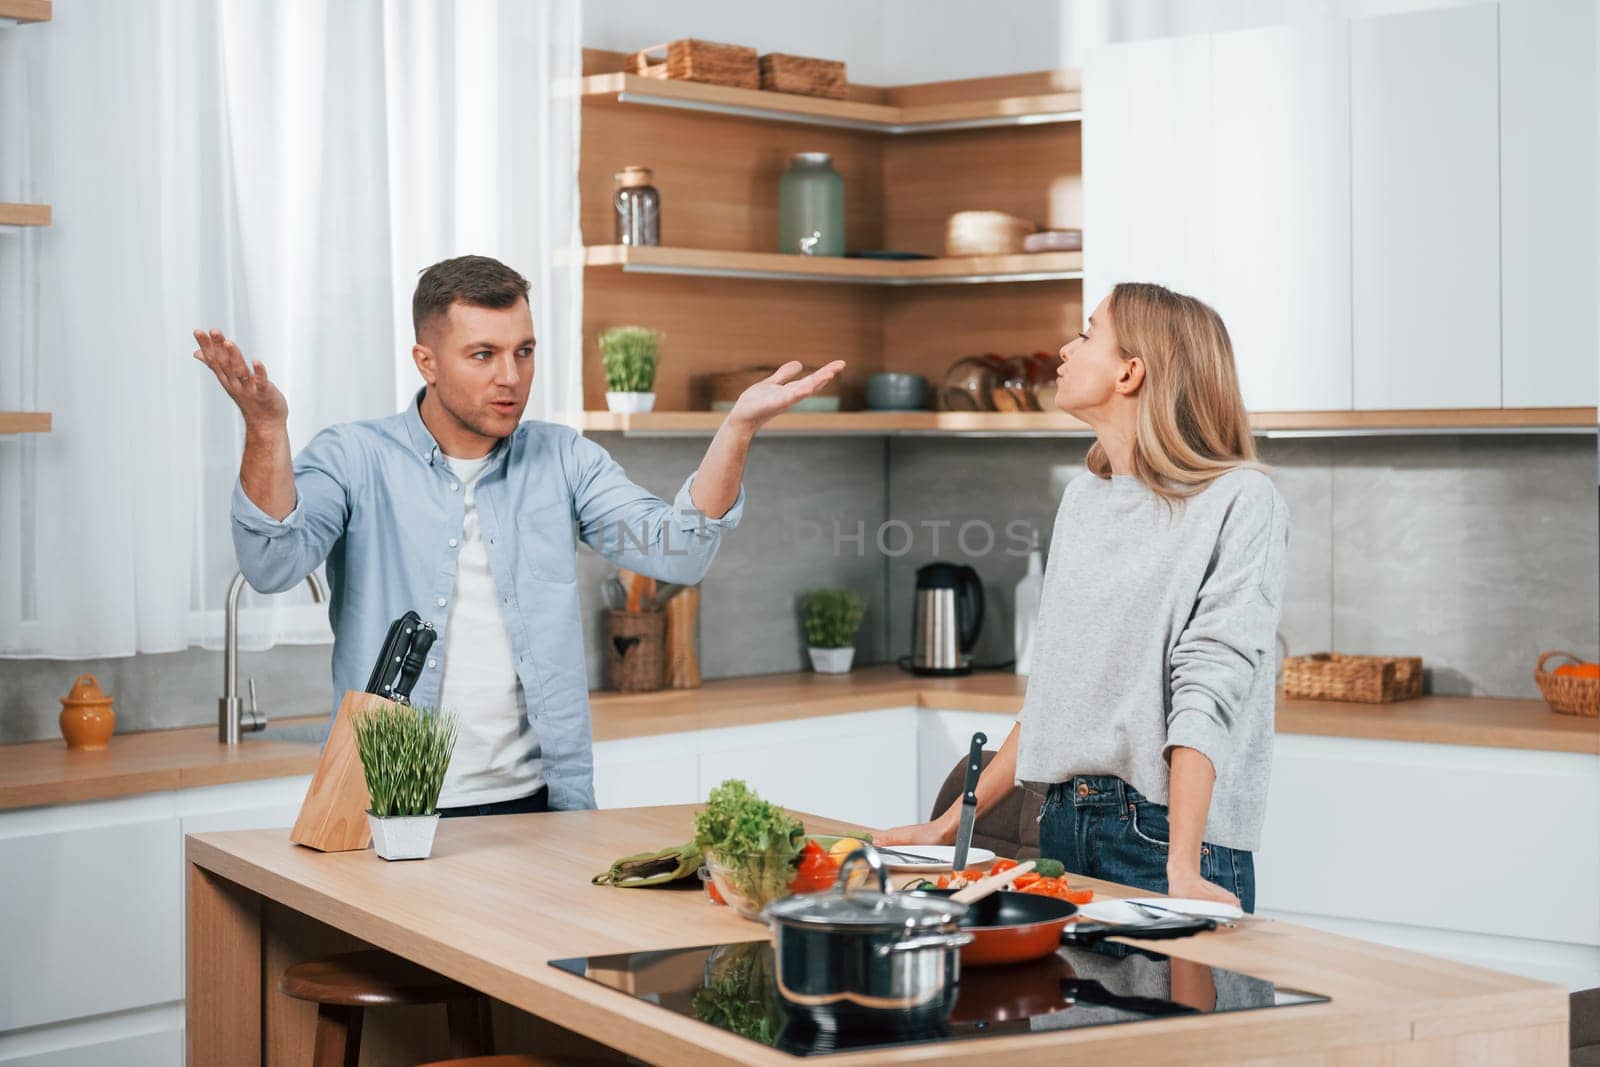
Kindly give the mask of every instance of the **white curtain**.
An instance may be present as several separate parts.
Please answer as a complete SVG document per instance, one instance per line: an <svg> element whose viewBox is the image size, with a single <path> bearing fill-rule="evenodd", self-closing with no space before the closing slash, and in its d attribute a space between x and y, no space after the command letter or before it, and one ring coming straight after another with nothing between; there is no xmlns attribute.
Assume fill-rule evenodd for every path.
<svg viewBox="0 0 1600 1067"><path fill-rule="evenodd" d="M52 203L51 228L0 235L0 410L51 410L53 433L0 438L0 657L84 658L170 651L219 640L224 592L235 571L227 506L242 446L242 421L211 375L191 358L193 327L223 328L286 392L295 447L329 423L387 415L408 401L420 383L410 359L410 298L419 270L442 258L474 252L502 258L532 281L540 357L528 417L545 418L581 407L581 269L578 265L578 100L570 89L580 73L579 0L156 0L73 0L55 5L53 22L0 30L0 200ZM244 647L329 639L324 613L304 589L275 598L246 593L240 628Z"/></svg>

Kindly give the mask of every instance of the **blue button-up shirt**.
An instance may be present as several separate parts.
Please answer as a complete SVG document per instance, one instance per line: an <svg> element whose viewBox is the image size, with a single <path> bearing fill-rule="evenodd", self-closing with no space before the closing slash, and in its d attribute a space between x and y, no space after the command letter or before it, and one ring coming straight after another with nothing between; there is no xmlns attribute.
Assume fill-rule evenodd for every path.
<svg viewBox="0 0 1600 1067"><path fill-rule="evenodd" d="M587 675L579 607L574 533L611 562L657 579L690 584L701 581L720 544L721 533L740 521L746 494L742 486L733 507L719 519L707 519L691 502L692 473L670 504L632 482L602 447L566 426L529 420L496 445L475 491L481 531L531 724L541 742L543 770L554 809L592 808L594 801ZM334 642L332 664L335 712L344 691L363 689L391 622L412 609L435 626L440 639L412 694L413 704L434 707L440 693L442 649L464 520L463 488L419 414L420 393L408 410L386 418L333 426L318 433L294 461L297 505L281 522L263 513L236 483L232 504L232 533L240 568L252 586L263 593L289 590L326 559Z"/></svg>

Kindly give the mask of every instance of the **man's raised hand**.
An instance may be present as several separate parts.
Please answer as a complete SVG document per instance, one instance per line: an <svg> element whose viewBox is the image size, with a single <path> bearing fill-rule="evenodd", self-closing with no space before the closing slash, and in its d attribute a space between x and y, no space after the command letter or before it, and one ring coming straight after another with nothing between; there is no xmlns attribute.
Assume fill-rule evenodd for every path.
<svg viewBox="0 0 1600 1067"><path fill-rule="evenodd" d="M196 330L193 335L200 347L192 355L207 366L239 408L248 428L264 428L282 426L287 422L287 402L283 395L268 378L264 365L260 362L248 363L235 343L218 330Z"/></svg>

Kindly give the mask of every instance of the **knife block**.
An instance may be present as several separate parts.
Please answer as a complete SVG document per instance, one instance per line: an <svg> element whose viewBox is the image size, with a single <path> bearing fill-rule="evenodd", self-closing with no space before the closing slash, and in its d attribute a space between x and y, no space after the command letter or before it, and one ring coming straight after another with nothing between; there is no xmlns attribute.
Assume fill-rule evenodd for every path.
<svg viewBox="0 0 1600 1067"><path fill-rule="evenodd" d="M326 852L359 850L367 847L372 838L366 814L370 800L357 748L353 717L357 712L389 702L373 693L346 691L299 813L290 834L291 842Z"/></svg>

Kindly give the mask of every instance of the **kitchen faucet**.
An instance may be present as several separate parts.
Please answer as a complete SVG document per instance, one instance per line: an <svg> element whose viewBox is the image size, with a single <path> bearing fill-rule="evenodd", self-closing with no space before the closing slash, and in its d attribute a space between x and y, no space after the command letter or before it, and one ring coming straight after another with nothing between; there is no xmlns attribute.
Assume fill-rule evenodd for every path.
<svg viewBox="0 0 1600 1067"><path fill-rule="evenodd" d="M257 711L254 679L249 680L250 702L250 721L242 723L242 702L237 690L238 658L237 615L239 597L245 583L245 576L240 572L234 576L227 593L225 617L224 692L218 703L218 737L220 742L231 745L239 743L242 733L264 730L268 720ZM313 602L326 603L328 593L322 578L314 571L305 578L311 589Z"/></svg>

